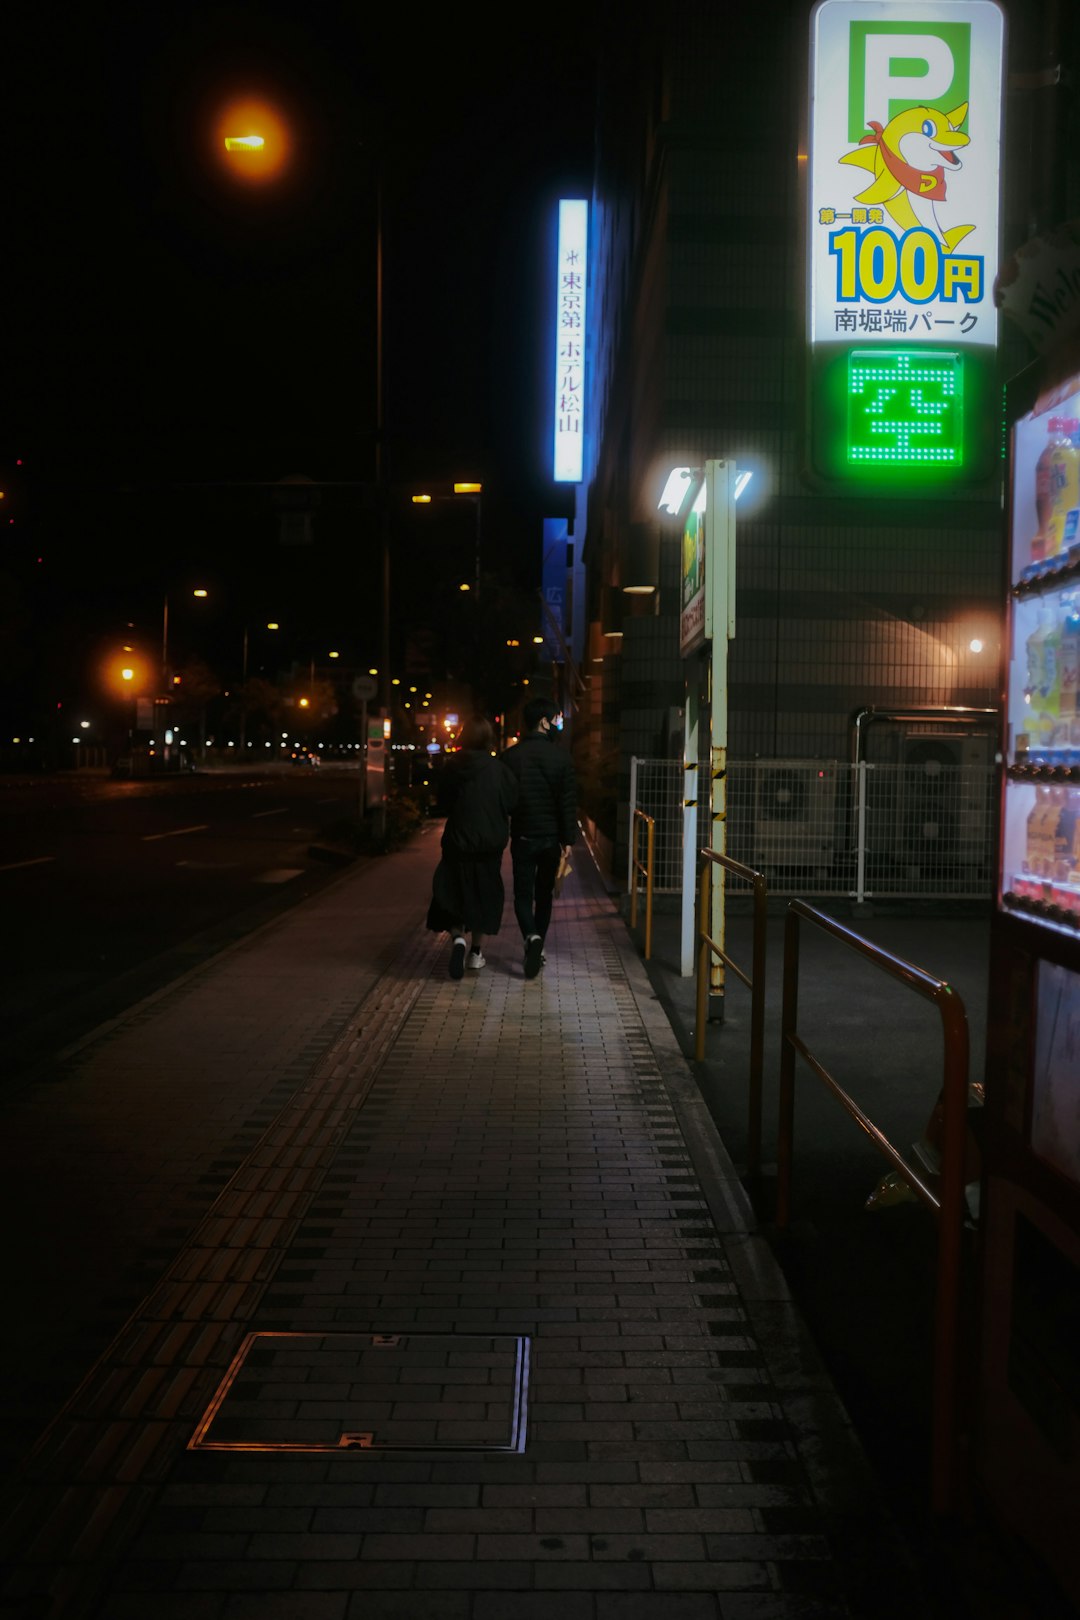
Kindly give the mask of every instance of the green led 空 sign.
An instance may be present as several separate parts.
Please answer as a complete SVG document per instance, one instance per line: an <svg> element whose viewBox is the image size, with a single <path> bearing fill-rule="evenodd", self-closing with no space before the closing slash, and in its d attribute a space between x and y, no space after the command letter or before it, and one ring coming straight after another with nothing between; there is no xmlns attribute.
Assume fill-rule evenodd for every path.
<svg viewBox="0 0 1080 1620"><path fill-rule="evenodd" d="M807 172L807 460L813 477L840 492L963 495L995 478L1000 465L997 414L997 317L992 295L998 260L1000 118L1004 30L996 0L893 0L821 0L812 13L810 120Z"/></svg>
<svg viewBox="0 0 1080 1620"><path fill-rule="evenodd" d="M845 456L848 466L893 469L964 468L964 357L952 351L897 350L881 348L848 351Z"/></svg>

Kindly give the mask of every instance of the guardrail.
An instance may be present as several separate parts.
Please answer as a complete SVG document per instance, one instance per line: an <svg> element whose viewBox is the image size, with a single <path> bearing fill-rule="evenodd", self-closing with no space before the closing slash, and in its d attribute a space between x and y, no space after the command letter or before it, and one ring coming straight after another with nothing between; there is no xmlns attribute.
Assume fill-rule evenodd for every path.
<svg viewBox="0 0 1080 1620"><path fill-rule="evenodd" d="M945 1514L958 1506L957 1416L957 1379L959 1348L959 1304L965 1201L964 1172L969 1053L968 1025L962 999L947 983L894 956L797 898L789 903L785 927L776 1209L776 1225L783 1230L789 1225L793 1153L795 1056L800 1055L889 1163L937 1217L938 1255L936 1278L931 1455L931 1497L934 1510ZM800 923L804 921L819 927L938 1007L943 1029L943 1135L937 1193L929 1186L809 1049L797 1032Z"/></svg>
<svg viewBox="0 0 1080 1620"><path fill-rule="evenodd" d="M765 1009L765 978L767 923L767 883L763 875L731 857L710 849L700 851L700 877L698 911L698 955L695 1045L695 1060L704 1060L709 972L712 956L718 957L751 991L750 1060L749 1066L747 1170L749 1178L758 1179L761 1172L761 1152ZM752 968L749 976L711 936L711 870L712 863L753 884Z"/></svg>
<svg viewBox="0 0 1080 1620"><path fill-rule="evenodd" d="M639 875L644 877L646 894L644 959L649 960L651 956L654 882L655 847L655 818L635 809L633 820L630 871L630 926L633 930L637 925L638 885ZM643 864L639 858L641 826L646 827L646 858Z"/></svg>

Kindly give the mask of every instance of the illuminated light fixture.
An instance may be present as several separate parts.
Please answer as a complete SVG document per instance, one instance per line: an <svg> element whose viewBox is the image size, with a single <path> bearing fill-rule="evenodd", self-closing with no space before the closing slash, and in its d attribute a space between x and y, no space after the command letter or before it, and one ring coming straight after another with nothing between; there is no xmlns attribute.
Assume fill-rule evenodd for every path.
<svg viewBox="0 0 1080 1620"><path fill-rule="evenodd" d="M622 604L621 595L614 587L604 586L602 592L601 635L609 639L621 638L623 634L622 621Z"/></svg>
<svg viewBox="0 0 1080 1620"><path fill-rule="evenodd" d="M300 707L305 708L309 707L309 699L305 697L301 697L298 701Z"/></svg>
<svg viewBox="0 0 1080 1620"><path fill-rule="evenodd" d="M193 590L193 597L202 599L208 597L208 591L203 588L197 588Z"/></svg>
<svg viewBox="0 0 1080 1620"><path fill-rule="evenodd" d="M556 286L553 418L554 481L579 484L583 474L584 444L585 359L587 343L586 310L588 225L588 201L580 199L563 199L559 201Z"/></svg>
<svg viewBox="0 0 1080 1620"><path fill-rule="evenodd" d="M663 511L674 517L678 517L683 514L690 490L701 482L691 510L698 512L705 511L705 486L702 470L685 467L677 467L669 474L658 504L658 510ZM747 487L753 476L752 470L744 469L736 474L733 497L736 502Z"/></svg>
<svg viewBox="0 0 1080 1620"><path fill-rule="evenodd" d="M383 723L383 734L384 740L389 740L391 733L391 722L389 718L384 718Z"/></svg>
<svg viewBox="0 0 1080 1620"><path fill-rule="evenodd" d="M431 494L419 494L411 496L411 500L413 504L430 504L432 500Z"/></svg>
<svg viewBox="0 0 1080 1620"><path fill-rule="evenodd" d="M696 478L695 469L688 467L675 467L669 474L658 503L658 510L665 512L674 517L678 517L682 510L690 488Z"/></svg>
<svg viewBox="0 0 1080 1620"><path fill-rule="evenodd" d="M534 645L542 645L544 640L543 636L538 635L534 635L532 639Z"/></svg>
<svg viewBox="0 0 1080 1620"><path fill-rule="evenodd" d="M213 121L211 137L215 154L230 179L237 183L259 185L275 180L287 170L292 157L293 139L287 108L260 94L243 93L232 97L218 108Z"/></svg>
<svg viewBox="0 0 1080 1620"><path fill-rule="evenodd" d="M370 667L368 670L368 674L374 676L378 674L378 670L377 667Z"/></svg>
<svg viewBox="0 0 1080 1620"><path fill-rule="evenodd" d="M401 683L400 678L392 678L391 683L392 686L400 686Z"/></svg>
<svg viewBox="0 0 1080 1620"><path fill-rule="evenodd" d="M337 659L341 656L338 651L333 651L333 650L329 652L328 657L331 659Z"/></svg>
<svg viewBox="0 0 1080 1620"><path fill-rule="evenodd" d="M470 589L470 585L466 582L462 582L459 586L459 591L464 592L468 592Z"/></svg>
<svg viewBox="0 0 1080 1620"><path fill-rule="evenodd" d="M134 670L129 667L121 669L121 678L128 683L134 679Z"/></svg>
<svg viewBox="0 0 1080 1620"><path fill-rule="evenodd" d="M458 482L454 482L453 489L455 494L479 494L482 490L482 483Z"/></svg>
<svg viewBox="0 0 1080 1620"><path fill-rule="evenodd" d="M623 536L619 548L619 576L623 594L638 595L654 594L659 581L659 535L656 523L632 523Z"/></svg>
<svg viewBox="0 0 1080 1620"><path fill-rule="evenodd" d="M267 623L266 628L272 631L276 631L280 629L280 624L274 620Z"/></svg>
<svg viewBox="0 0 1080 1620"><path fill-rule="evenodd" d="M981 653L984 649L984 643L982 639L975 637L969 643L969 650L973 653Z"/></svg>

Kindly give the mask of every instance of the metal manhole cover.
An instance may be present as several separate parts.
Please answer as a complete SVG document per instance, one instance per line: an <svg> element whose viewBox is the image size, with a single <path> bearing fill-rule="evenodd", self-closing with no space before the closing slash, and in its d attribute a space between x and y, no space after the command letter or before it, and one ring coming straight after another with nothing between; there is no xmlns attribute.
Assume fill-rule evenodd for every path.
<svg viewBox="0 0 1080 1620"><path fill-rule="evenodd" d="M246 1337L189 1444L188 1450L263 1451L336 1451L434 1450L522 1452L525 1446L529 1340L524 1336L420 1333L321 1333L253 1332Z"/></svg>

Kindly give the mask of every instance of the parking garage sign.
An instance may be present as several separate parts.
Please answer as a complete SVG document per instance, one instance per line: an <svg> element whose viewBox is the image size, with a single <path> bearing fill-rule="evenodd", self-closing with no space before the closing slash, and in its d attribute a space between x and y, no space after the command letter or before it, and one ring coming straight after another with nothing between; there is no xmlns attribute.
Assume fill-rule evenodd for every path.
<svg viewBox="0 0 1080 1620"><path fill-rule="evenodd" d="M993 295L999 252L1000 140L1004 31L1002 13L993 0L821 0L812 13L807 207L808 321L818 470L850 475L883 474L918 481L919 474L971 476L998 327Z"/></svg>

